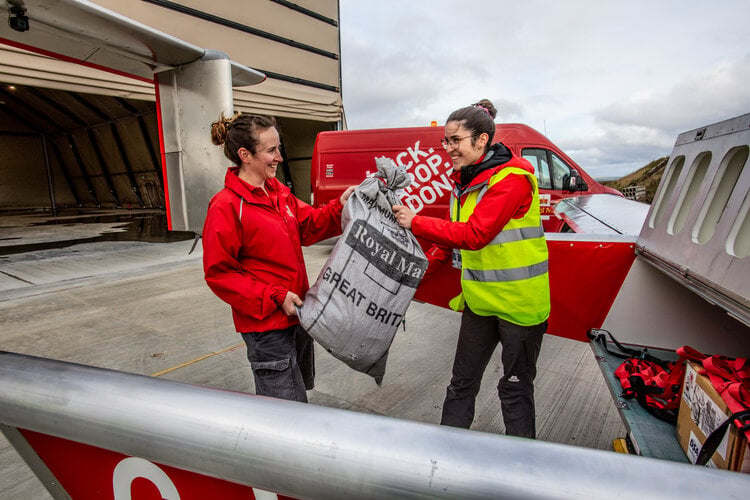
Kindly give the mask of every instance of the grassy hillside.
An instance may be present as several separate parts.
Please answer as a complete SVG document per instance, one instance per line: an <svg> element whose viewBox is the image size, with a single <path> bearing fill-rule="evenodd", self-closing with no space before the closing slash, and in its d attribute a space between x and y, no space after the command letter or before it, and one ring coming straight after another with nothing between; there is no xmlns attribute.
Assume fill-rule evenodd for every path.
<svg viewBox="0 0 750 500"><path fill-rule="evenodd" d="M664 157L653 161L635 172L628 175L618 180L605 182L603 184L621 191L624 187L640 185L646 187L646 196L638 200L647 203L651 203L669 158Z"/></svg>

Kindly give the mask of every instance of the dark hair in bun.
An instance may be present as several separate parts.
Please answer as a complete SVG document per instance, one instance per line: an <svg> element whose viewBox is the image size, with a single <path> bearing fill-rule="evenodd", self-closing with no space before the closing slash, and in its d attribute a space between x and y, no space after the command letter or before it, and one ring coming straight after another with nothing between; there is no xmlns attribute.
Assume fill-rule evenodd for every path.
<svg viewBox="0 0 750 500"><path fill-rule="evenodd" d="M487 145L485 151L489 149L493 139L495 131L495 126L494 119L497 115L497 110L490 100L486 99L482 99L473 105L459 109L450 114L446 122L456 121L472 133L472 142L478 136L485 132L488 136Z"/></svg>
<svg viewBox="0 0 750 500"><path fill-rule="evenodd" d="M484 108L489 115L494 119L497 115L497 110L491 101L487 99L483 99L478 102L471 105L475 107L480 107Z"/></svg>
<svg viewBox="0 0 750 500"><path fill-rule="evenodd" d="M224 155L237 166L242 164L238 151L243 147L255 155L258 142L258 133L272 127L276 127L275 118L267 116L244 114L238 112L231 118L226 118L222 112L218 121L211 123L211 142L217 146L224 145Z"/></svg>

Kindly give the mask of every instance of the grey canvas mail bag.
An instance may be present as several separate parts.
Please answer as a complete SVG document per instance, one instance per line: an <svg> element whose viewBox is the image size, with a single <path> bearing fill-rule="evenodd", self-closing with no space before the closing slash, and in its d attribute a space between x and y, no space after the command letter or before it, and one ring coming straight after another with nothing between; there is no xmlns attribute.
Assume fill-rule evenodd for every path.
<svg viewBox="0 0 750 500"><path fill-rule="evenodd" d="M394 191L409 186L411 180L404 167L398 167L390 158L376 158L378 173L362 182L353 192L343 209L342 220L343 233L335 245L317 280L308 291L298 312L301 325L322 347L354 369L372 376L379 386L384 376L388 352L398 327L404 323L404 317L418 285L427 268L427 260L414 235L398 225L392 212L391 206L400 203Z"/></svg>

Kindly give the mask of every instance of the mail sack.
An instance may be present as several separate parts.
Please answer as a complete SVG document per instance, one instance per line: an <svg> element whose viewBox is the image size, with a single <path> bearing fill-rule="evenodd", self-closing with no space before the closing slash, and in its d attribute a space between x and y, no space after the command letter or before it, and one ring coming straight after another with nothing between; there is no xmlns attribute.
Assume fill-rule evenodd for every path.
<svg viewBox="0 0 750 500"><path fill-rule="evenodd" d="M372 376L379 386L384 376L388 352L398 327L404 322L404 317L418 285L426 270L428 262L413 233L398 226L391 206L400 203L395 191L409 185L411 180L404 167L399 167L389 158L376 158L378 173L366 179L355 189L345 205L342 216L342 233L316 281L306 294L298 313L301 325L322 347L354 369Z"/></svg>

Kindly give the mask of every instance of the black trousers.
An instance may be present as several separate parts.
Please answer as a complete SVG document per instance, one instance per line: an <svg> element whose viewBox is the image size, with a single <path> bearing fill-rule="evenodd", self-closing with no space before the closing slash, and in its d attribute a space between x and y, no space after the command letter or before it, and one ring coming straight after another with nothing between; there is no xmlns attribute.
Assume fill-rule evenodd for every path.
<svg viewBox="0 0 750 500"><path fill-rule="evenodd" d="M282 330L273 330L265 332L250 332L241 334L247 346L248 358L250 362L254 377L256 394L294 401L307 402L306 390L311 390L314 386L315 369L314 364L314 349L313 340L302 327L298 325Z"/></svg>
<svg viewBox="0 0 750 500"><path fill-rule="evenodd" d="M476 398L484 371L498 343L502 345L501 358L504 372L497 386L506 434L531 438L536 438L535 419L534 390L533 382L536 375L536 364L547 325L546 321L538 325L527 327L512 324L497 317L476 315L467 306L462 317L451 379L443 406L441 424L468 429L473 422Z"/></svg>

